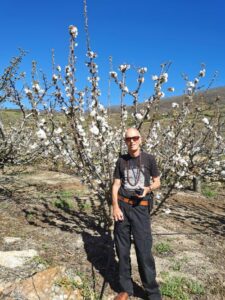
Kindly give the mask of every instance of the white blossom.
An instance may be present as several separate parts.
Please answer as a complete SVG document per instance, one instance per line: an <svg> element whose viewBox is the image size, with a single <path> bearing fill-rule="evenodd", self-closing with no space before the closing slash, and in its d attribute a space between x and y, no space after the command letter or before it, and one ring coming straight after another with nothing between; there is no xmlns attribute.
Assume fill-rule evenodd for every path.
<svg viewBox="0 0 225 300"><path fill-rule="evenodd" d="M209 122L208 118L204 117L202 120L202 121L205 125L209 125Z"/></svg>
<svg viewBox="0 0 225 300"><path fill-rule="evenodd" d="M38 147L38 145L39 144L35 143L31 145L30 144L30 149L32 149L32 150Z"/></svg>
<svg viewBox="0 0 225 300"><path fill-rule="evenodd" d="M116 72L112 71L111 70L110 75L112 78L117 78L117 76L118 76Z"/></svg>
<svg viewBox="0 0 225 300"><path fill-rule="evenodd" d="M153 81L157 81L158 80L158 76L156 75L152 75L152 79Z"/></svg>
<svg viewBox="0 0 225 300"><path fill-rule="evenodd" d="M32 86L33 91L37 93L39 92L41 88L40 87L38 83L34 83Z"/></svg>
<svg viewBox="0 0 225 300"><path fill-rule="evenodd" d="M130 65L128 64L123 64L119 66L119 70L122 72L124 72L128 70L129 68L130 70Z"/></svg>
<svg viewBox="0 0 225 300"><path fill-rule="evenodd" d="M74 38L76 38L78 34L78 28L76 26L72 25L69 26L69 31L70 35Z"/></svg>
<svg viewBox="0 0 225 300"><path fill-rule="evenodd" d="M177 172L178 176L182 177L185 176L185 171L179 171Z"/></svg>
<svg viewBox="0 0 225 300"><path fill-rule="evenodd" d="M129 90L127 86L124 86L123 89L124 92L129 93Z"/></svg>
<svg viewBox="0 0 225 300"><path fill-rule="evenodd" d="M201 71L200 69L199 76L200 77L205 77L206 71L207 70L203 69Z"/></svg>
<svg viewBox="0 0 225 300"><path fill-rule="evenodd" d="M58 79L58 76L55 74L53 74L52 79L55 83Z"/></svg>
<svg viewBox="0 0 225 300"><path fill-rule="evenodd" d="M124 110L123 113L123 118L126 120L128 116L128 114L127 110Z"/></svg>
<svg viewBox="0 0 225 300"><path fill-rule="evenodd" d="M167 133L168 138L169 137L172 138L176 137L175 136L174 132L170 131Z"/></svg>
<svg viewBox="0 0 225 300"><path fill-rule="evenodd" d="M195 77L194 82L196 85L199 81L199 79L197 78L196 79Z"/></svg>
<svg viewBox="0 0 225 300"><path fill-rule="evenodd" d="M43 118L39 121L38 126L42 126L46 124L46 120Z"/></svg>
<svg viewBox="0 0 225 300"><path fill-rule="evenodd" d="M175 188L180 189L184 186L180 183L178 181L175 185Z"/></svg>
<svg viewBox="0 0 225 300"><path fill-rule="evenodd" d="M147 67L143 67L138 69L138 73L143 74L147 72Z"/></svg>
<svg viewBox="0 0 225 300"><path fill-rule="evenodd" d="M135 115L138 120L142 120L143 119L143 115L140 113L138 113Z"/></svg>
<svg viewBox="0 0 225 300"><path fill-rule="evenodd" d="M32 91L30 89L26 88L24 88L24 91L27 96L30 97L32 96Z"/></svg>
<svg viewBox="0 0 225 300"><path fill-rule="evenodd" d="M141 77L136 80L140 83L144 83L145 78L143 77Z"/></svg>
<svg viewBox="0 0 225 300"><path fill-rule="evenodd" d="M94 134L94 135L98 135L99 133L99 129L95 126L97 125L93 125L90 129L90 132Z"/></svg>
<svg viewBox="0 0 225 300"><path fill-rule="evenodd" d="M172 103L172 108L178 108L179 106L179 104L175 102Z"/></svg>
<svg viewBox="0 0 225 300"><path fill-rule="evenodd" d="M101 104L99 104L98 107L100 111L104 112L104 106Z"/></svg>
<svg viewBox="0 0 225 300"><path fill-rule="evenodd" d="M161 91L161 92L158 93L158 96L162 98L166 97L165 96L165 93Z"/></svg>
<svg viewBox="0 0 225 300"><path fill-rule="evenodd" d="M97 57L97 53L96 53L92 51L88 51L87 54L88 57L91 58L96 58Z"/></svg>
<svg viewBox="0 0 225 300"><path fill-rule="evenodd" d="M63 112L64 110L64 113L68 114L68 110L67 107L63 106L61 109Z"/></svg>
<svg viewBox="0 0 225 300"><path fill-rule="evenodd" d="M65 71L66 73L71 71L71 67L68 65L66 66L65 67Z"/></svg>
<svg viewBox="0 0 225 300"><path fill-rule="evenodd" d="M58 127L55 131L56 134L58 134L62 133L63 129L62 131L62 128Z"/></svg>
<svg viewBox="0 0 225 300"><path fill-rule="evenodd" d="M166 83L168 80L168 73L162 73L164 74L160 75L160 80L162 83Z"/></svg>
<svg viewBox="0 0 225 300"><path fill-rule="evenodd" d="M170 214L171 212L172 211L168 208L166 208L164 209L163 210L165 214Z"/></svg>
<svg viewBox="0 0 225 300"><path fill-rule="evenodd" d="M159 193L156 193L155 197L157 200L161 199L161 195L162 197L161 193L157 192Z"/></svg>
<svg viewBox="0 0 225 300"><path fill-rule="evenodd" d="M43 129L39 129L36 133L39 139L46 139L47 137L45 131Z"/></svg>
<svg viewBox="0 0 225 300"><path fill-rule="evenodd" d="M95 117L97 113L95 109L94 109L90 112L90 116Z"/></svg>
<svg viewBox="0 0 225 300"><path fill-rule="evenodd" d="M58 65L56 68L58 72L61 72L61 66Z"/></svg>
<svg viewBox="0 0 225 300"><path fill-rule="evenodd" d="M193 90L193 88L188 87L187 90L187 92L189 95L192 94Z"/></svg>
<svg viewBox="0 0 225 300"><path fill-rule="evenodd" d="M186 84L186 86L190 88L194 88L195 86L194 82L190 81L189 80Z"/></svg>

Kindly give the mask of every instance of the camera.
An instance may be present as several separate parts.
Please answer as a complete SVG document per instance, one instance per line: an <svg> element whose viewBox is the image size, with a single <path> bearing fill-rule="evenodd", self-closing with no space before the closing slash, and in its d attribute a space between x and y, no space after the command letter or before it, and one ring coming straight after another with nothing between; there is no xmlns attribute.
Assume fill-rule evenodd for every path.
<svg viewBox="0 0 225 300"><path fill-rule="evenodd" d="M138 195L142 195L144 191L144 189L142 188L137 188L139 189L135 189L135 193Z"/></svg>

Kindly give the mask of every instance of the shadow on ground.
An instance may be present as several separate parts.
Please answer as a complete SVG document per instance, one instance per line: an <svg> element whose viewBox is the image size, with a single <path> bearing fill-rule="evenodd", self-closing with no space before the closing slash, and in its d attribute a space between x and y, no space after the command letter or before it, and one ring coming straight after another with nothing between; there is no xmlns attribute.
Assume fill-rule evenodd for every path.
<svg viewBox="0 0 225 300"><path fill-rule="evenodd" d="M214 200L216 199L204 199L200 197L191 197L189 198L188 197L181 199L172 199L164 206L171 209L171 216L176 220L180 222L184 223L194 229L200 233L215 234L224 237L225 235L225 224L224 203L224 199ZM217 203L214 202L217 201Z"/></svg>
<svg viewBox="0 0 225 300"><path fill-rule="evenodd" d="M106 210L96 206L96 204L93 199L89 199L91 204L91 209L87 212L84 207L82 198L75 197L77 208L76 210L67 208L63 209L60 209L47 202L42 201L41 204L29 206L23 209L23 211L29 224L40 227L46 227L46 225L58 228L62 231L74 233L81 235L84 245L84 249L86 253L87 260L91 263L93 272L92 273L93 289L96 290L95 281L96 283L95 272L99 273L103 279L100 289L98 289L97 293L103 296L108 284L115 293L120 292L118 280L118 264L116 260L116 256L112 234L109 230L104 227L104 221L106 218ZM145 299L144 289L134 282L134 297L138 297L140 299ZM32 220L30 217L32 214Z"/></svg>

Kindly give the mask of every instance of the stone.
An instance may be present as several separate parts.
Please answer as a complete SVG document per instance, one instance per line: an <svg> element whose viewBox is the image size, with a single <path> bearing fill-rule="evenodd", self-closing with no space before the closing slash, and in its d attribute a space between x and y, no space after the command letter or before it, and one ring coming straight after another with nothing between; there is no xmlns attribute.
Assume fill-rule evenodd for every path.
<svg viewBox="0 0 225 300"><path fill-rule="evenodd" d="M22 240L20 239L22 238L16 237L5 237L4 240L5 243L9 244L14 243Z"/></svg>
<svg viewBox="0 0 225 300"><path fill-rule="evenodd" d="M7 268L13 268L20 267L28 260L38 255L37 251L33 249L28 249L30 250L14 251L0 251L0 265Z"/></svg>
<svg viewBox="0 0 225 300"><path fill-rule="evenodd" d="M76 285L77 286L82 287L83 283L82 278L81 280L80 276L76 275L78 276L76 276L73 278L74 282Z"/></svg>
<svg viewBox="0 0 225 300"><path fill-rule="evenodd" d="M63 299L74 300L84 300L79 289L73 289L69 287L64 287L56 284L62 279L66 276L64 267L54 267L45 270L41 272L37 273L33 276L17 283L14 283L9 286L5 286L5 289L1 290L0 296L8 296L13 299L17 299L18 297L22 299L31 300L59 300Z"/></svg>
<svg viewBox="0 0 225 300"><path fill-rule="evenodd" d="M75 248L78 249L82 249L84 247L84 243L83 239L81 235L79 235L76 240L76 243Z"/></svg>

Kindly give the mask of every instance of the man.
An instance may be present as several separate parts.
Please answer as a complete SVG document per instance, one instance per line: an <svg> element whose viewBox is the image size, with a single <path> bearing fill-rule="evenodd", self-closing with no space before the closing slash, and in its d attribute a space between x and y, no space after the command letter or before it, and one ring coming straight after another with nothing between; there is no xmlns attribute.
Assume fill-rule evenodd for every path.
<svg viewBox="0 0 225 300"><path fill-rule="evenodd" d="M128 155L123 155L118 159L114 173L114 181L112 189L112 195L113 215L115 222L115 241L117 253L119 260L119 280L122 292L115 297L115 300L127 300L133 293L133 286L131 276L130 254L131 240L131 233L133 236L138 264L139 271L141 279L149 300L162 300L158 285L155 278L156 277L155 264L151 251L152 243L152 238L150 226L149 210L150 192L160 187L160 180L155 158L151 155L141 151L140 147L141 143L141 137L139 131L134 128L128 128L125 134L125 140L128 150Z"/></svg>

